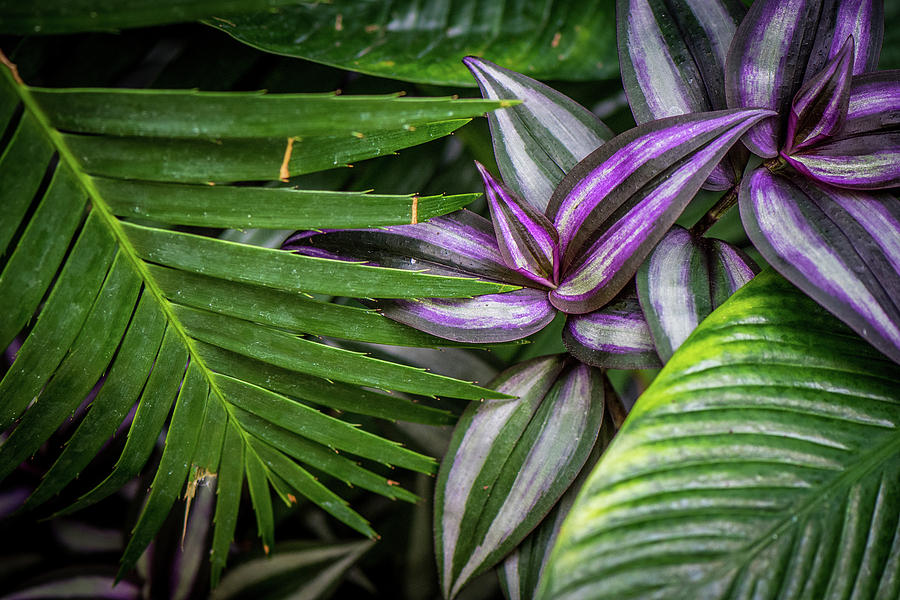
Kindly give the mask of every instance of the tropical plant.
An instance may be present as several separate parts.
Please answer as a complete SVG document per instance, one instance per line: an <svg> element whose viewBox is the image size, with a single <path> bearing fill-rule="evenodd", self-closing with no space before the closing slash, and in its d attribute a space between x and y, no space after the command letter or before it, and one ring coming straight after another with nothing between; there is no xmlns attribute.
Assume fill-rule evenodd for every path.
<svg viewBox="0 0 900 600"><path fill-rule="evenodd" d="M0 526L77 552L122 559L116 571L97 561L73 575L43 553L22 563L45 575L32 585L0 570L0 579L22 589L9 597L191 597L211 588L214 597L327 597L346 581L386 596L487 598L497 594L494 566L506 598L896 598L900 592L900 306L900 205L889 189L898 185L898 71L878 71L885 9L878 0L758 0L748 9L733 0L618 0L617 4L444 2L302 4L288 0L238 0L220 4L136 1L118 9L48 0L29 6L0 0L0 31L13 34L79 32L203 19L211 28L151 76L118 78L129 86L202 87L219 91L115 89L115 59L85 76L54 68L51 50L82 38L8 38L0 94L0 305L7 307L0 330L10 360L0 381L0 515L21 508ZM624 88L638 127L613 113L607 126L575 100L531 77L591 80L614 72L613 12ZM255 49L452 89L418 88L444 96L477 83L484 99L402 98L382 81L304 65L304 88L285 81L303 62L266 55L216 34L219 29ZM171 46L149 29L147 45L129 51L121 39L85 45L95 54L114 46L143 69ZM250 538L243 513L255 513L262 552L238 552L241 564L221 574L229 556ZM226 50L230 67L210 78L206 42ZM28 516L44 504L54 518L44 535ZM899 65L888 30L881 68ZM463 124L486 111L490 130ZM583 101L597 91L563 84ZM340 87L351 95L298 93ZM270 86L292 93L232 92ZM456 131L456 138L411 149ZM260 80L260 63L276 65Z"/></svg>

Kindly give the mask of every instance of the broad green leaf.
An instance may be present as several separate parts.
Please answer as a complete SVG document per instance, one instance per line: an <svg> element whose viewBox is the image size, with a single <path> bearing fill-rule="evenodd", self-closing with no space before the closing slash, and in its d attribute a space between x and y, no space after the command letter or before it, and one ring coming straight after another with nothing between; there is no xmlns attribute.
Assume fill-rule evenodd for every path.
<svg viewBox="0 0 900 600"><path fill-rule="evenodd" d="M330 592L349 568L368 550L374 545L373 540L340 544L285 543L276 547L274 556L270 557L253 559L238 566L228 573L210 597L214 600L225 600L231 598L262 597L273 598L292 598L306 600L315 600L328 597Z"/></svg>
<svg viewBox="0 0 900 600"><path fill-rule="evenodd" d="M756 277L702 323L682 345L640 399L588 481L562 527L541 587L541 598L827 598L896 598L900 585L900 369L779 276L768 270Z"/></svg>
<svg viewBox="0 0 900 600"><path fill-rule="evenodd" d="M243 42L266 51L297 57L374 75L424 83L471 86L475 85L460 61L467 55L485 56L500 65L533 77L575 80L594 80L618 76L615 36L615 6L611 0L587 4L573 0L531 2L519 0L512 3L478 0L417 2L413 0L403 0L389 4L374 2L299 4L268 13L262 12L206 21Z"/></svg>
<svg viewBox="0 0 900 600"><path fill-rule="evenodd" d="M268 554L274 543L274 519L267 473L264 465L255 451L249 449L245 453L245 469L247 482L254 511L257 519L259 536L262 540L264 553Z"/></svg>
<svg viewBox="0 0 900 600"><path fill-rule="evenodd" d="M181 0L129 0L117 2L113 10L109 3L101 0L36 0L28 2L19 2L15 0L0 0L0 32L21 35L44 33L71 33L87 31L109 31L121 28L138 27L195 20L215 15L221 17L242 12L264 10L297 1L295 0L207 0L188 2Z"/></svg>

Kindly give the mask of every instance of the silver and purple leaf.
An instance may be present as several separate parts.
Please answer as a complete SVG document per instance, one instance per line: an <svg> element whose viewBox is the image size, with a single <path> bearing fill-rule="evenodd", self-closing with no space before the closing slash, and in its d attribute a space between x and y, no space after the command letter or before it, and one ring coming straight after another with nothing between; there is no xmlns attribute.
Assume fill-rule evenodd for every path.
<svg viewBox="0 0 900 600"><path fill-rule="evenodd" d="M550 293L551 302L560 310L572 314L586 313L602 307L621 291L653 248L662 238L694 196L713 168L748 128L772 114L767 110L743 110L693 114L648 123L616 138L583 161L566 177L554 197L559 198L556 222L564 255L563 276L558 287ZM572 252L591 231L597 234L588 248L576 254Z"/></svg>
<svg viewBox="0 0 900 600"><path fill-rule="evenodd" d="M617 0L618 49L623 82L631 109L638 124L666 117L697 112L725 109L724 70L727 52L735 31L746 11L738 0ZM708 189L726 189L736 182L735 163L741 160L735 156L735 161L725 161L714 169L704 187Z"/></svg>
<svg viewBox="0 0 900 600"><path fill-rule="evenodd" d="M854 37L856 47L852 70L853 75L857 75L876 70L879 61L884 31L884 0L843 0L828 4L825 9L834 12L824 15L822 30L827 32L825 42L828 46L827 59L831 59L840 53L844 41L850 36Z"/></svg>
<svg viewBox="0 0 900 600"><path fill-rule="evenodd" d="M740 199L740 212L748 236L766 260L790 281L843 321L879 350L900 364L900 220L900 200L887 194L878 195L823 186L802 178L793 179L759 168L743 181Z"/></svg>
<svg viewBox="0 0 900 600"><path fill-rule="evenodd" d="M729 107L763 107L776 110L781 118L767 120L753 127L744 138L744 144L753 152L765 158L774 158L785 141L787 118L793 97L803 84L817 75L827 62L838 55L849 36L855 39L855 53L852 70L855 75L874 68L878 61L883 33L883 0L757 0L751 7L736 33L726 61L726 96Z"/></svg>
<svg viewBox="0 0 900 600"><path fill-rule="evenodd" d="M839 53L817 74L806 82L797 93L792 102L786 137L787 144L783 152L790 155L797 149L811 146L836 135L843 126L848 112L854 53L854 41L852 37L848 37Z"/></svg>
<svg viewBox="0 0 900 600"><path fill-rule="evenodd" d="M558 236L554 226L541 212L518 198L516 194L494 179L484 167L476 161L476 165L483 179L488 203L499 249L508 267L543 286L553 287L558 278L559 259Z"/></svg>
<svg viewBox="0 0 900 600"><path fill-rule="evenodd" d="M604 413L603 378L600 372L557 355L539 358L516 365L503 372L491 385L495 390L520 398L498 402L491 400L469 406L457 425L438 477L435 500L435 535L437 560L444 597L451 599L470 578L494 565L526 536L550 510L577 476L595 443Z"/></svg>
<svg viewBox="0 0 900 600"><path fill-rule="evenodd" d="M616 429L610 410L606 410L595 446L578 476L552 510L542 521L538 527L525 538L497 569L499 580L507 600L534 600L541 576L548 561L560 528L582 486L614 436ZM609 403L609 394L614 393L608 384L605 399Z"/></svg>
<svg viewBox="0 0 900 600"><path fill-rule="evenodd" d="M488 294L472 298L456 299L444 299L438 298L407 300L392 300L380 301L376 305L385 316L430 334L453 341L478 344L514 341L535 333L547 326L554 318L556 311L550 303L546 291L536 289L525 288L502 294Z"/></svg>
<svg viewBox="0 0 900 600"><path fill-rule="evenodd" d="M637 298L633 296L627 296L599 310L581 315L569 315L563 333L563 340L567 350L581 362L601 368L630 369L652 368L661 366L653 341L650 329Z"/></svg>
<svg viewBox="0 0 900 600"><path fill-rule="evenodd" d="M659 243L638 270L636 278L638 296L658 354L663 363L667 362L674 352L705 317L712 312L709 260L702 240L697 239L687 230L675 225Z"/></svg>
<svg viewBox="0 0 900 600"><path fill-rule="evenodd" d="M569 169L602 144L613 137L613 133L595 115L566 96L535 80L477 57L468 56L463 60L477 81L484 98L502 100L522 99L522 104L490 112L488 116L496 161L505 184L539 211L544 212L555 187Z"/></svg>
<svg viewBox="0 0 900 600"><path fill-rule="evenodd" d="M708 239L709 247L709 261L712 308L716 309L740 288L756 276L759 272L759 268L755 261L742 251L728 243L717 239Z"/></svg>
<svg viewBox="0 0 900 600"><path fill-rule="evenodd" d="M900 129L900 69L868 73L853 77L851 85L847 117L840 135L847 137L879 131Z"/></svg>
<svg viewBox="0 0 900 600"><path fill-rule="evenodd" d="M451 273L462 274L521 285L529 285L531 280L511 270L506 264L496 240L491 222L481 216L466 210L461 210L449 215L434 218L426 222L413 225L391 226L378 229L352 230L332 230L321 233L301 232L288 239L283 248L309 255L362 261L381 266L414 270L427 270L438 274ZM434 266L444 267L448 271L438 270Z"/></svg>
<svg viewBox="0 0 900 600"><path fill-rule="evenodd" d="M847 116L842 128L837 137L785 157L795 168L809 177L837 187L864 189L882 189L900 185L900 70L869 73L853 77L850 89Z"/></svg>

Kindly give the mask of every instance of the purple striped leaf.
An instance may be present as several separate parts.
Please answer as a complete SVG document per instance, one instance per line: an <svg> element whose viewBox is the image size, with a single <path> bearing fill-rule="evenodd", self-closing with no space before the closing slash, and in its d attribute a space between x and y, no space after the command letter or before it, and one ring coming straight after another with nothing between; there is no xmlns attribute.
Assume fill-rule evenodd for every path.
<svg viewBox="0 0 900 600"><path fill-rule="evenodd" d="M821 182L837 187L866 190L883 189L900 186L900 131L886 131L862 136L837 139L789 156L785 156L786 160L800 172Z"/></svg>
<svg viewBox="0 0 900 600"><path fill-rule="evenodd" d="M710 258L709 265L712 306L714 310L720 306L740 288L756 276L759 272L759 268L753 259L739 249L721 240L715 239L708 239Z"/></svg>
<svg viewBox="0 0 900 600"><path fill-rule="evenodd" d="M797 93L793 100L788 120L787 143L783 153L789 155L797 149L811 146L821 141L832 137L840 131L846 119L849 103L854 52L854 42L852 37L848 37L841 50L817 75L807 81Z"/></svg>
<svg viewBox="0 0 900 600"><path fill-rule="evenodd" d="M519 395L519 399L496 402L492 400L470 405L460 419L439 472L435 501L435 527L436 551L443 593L446 598L453 598L471 578L495 565L524 539L548 513L578 475L595 445L604 415L604 388L602 372L583 364L572 364L557 355L533 360L512 367L500 375L491 387L510 395Z"/></svg>
<svg viewBox="0 0 900 600"><path fill-rule="evenodd" d="M738 0L617 0L617 39L622 77L630 107L638 124L661 118L697 112L725 109L724 70L726 55L734 33L746 10ZM703 188L722 190L734 185L745 162L745 158L735 154L714 168Z"/></svg>
<svg viewBox="0 0 900 600"><path fill-rule="evenodd" d="M558 278L559 253L558 248L558 235L554 226L545 216L530 205L522 201L510 190L495 180L483 166L476 161L476 165L484 181L487 199L500 251L508 267L544 286L553 287Z"/></svg>
<svg viewBox="0 0 900 600"><path fill-rule="evenodd" d="M744 144L753 152L765 158L775 157L785 140L785 131L791 102L795 94L805 82L817 75L828 61L838 55L846 39L852 35L856 42L853 73L858 74L877 65L883 29L883 11L880 0L848 0L844 2L821 0L758 0L752 5L737 31L727 57L725 79L728 106L733 108L750 107L768 108L777 111L782 118L766 120L754 126L744 138Z"/></svg>
<svg viewBox="0 0 900 600"><path fill-rule="evenodd" d="M879 189L900 185L900 86L900 70L870 73L853 77L850 89L847 117L838 136L831 140L785 157L795 168L808 176L838 187L868 189Z"/></svg>
<svg viewBox="0 0 900 600"><path fill-rule="evenodd" d="M705 317L712 312L709 259L702 242L685 229L675 225L663 238L637 272L636 280L639 300L648 324L656 350L663 363L667 362L674 352Z"/></svg>
<svg viewBox="0 0 900 600"><path fill-rule="evenodd" d="M581 362L597 367L623 369L635 369L659 367L661 363L655 349L649 326L636 297L628 295L612 303L600 310L585 314L568 316L563 333L563 340L567 350Z"/></svg>
<svg viewBox="0 0 900 600"><path fill-rule="evenodd" d="M740 199L740 212L748 236L766 260L790 281L847 324L879 350L900 364L900 200L886 194L878 195L823 186L802 178L793 179L759 168L743 181Z"/></svg>
<svg viewBox="0 0 900 600"><path fill-rule="evenodd" d="M684 228L675 225L656 247L638 271L636 279L639 300L651 332L658 355L664 364L706 316L707 316L735 291L755 275L758 269L750 258L723 241L696 237Z"/></svg>
<svg viewBox="0 0 900 600"><path fill-rule="evenodd" d="M558 288L551 292L550 299L554 306L567 313L583 313L595 310L610 301L623 288L652 249L662 238L698 190L713 168L748 128L773 113L766 110L743 110L693 114L648 123L617 137L587 158L568 174L554 195L555 221L560 237L564 275ZM575 257L574 252L593 231L595 235L592 244Z"/></svg>
<svg viewBox="0 0 900 600"><path fill-rule="evenodd" d="M522 104L487 113L496 161L505 184L539 211L544 212L555 187L569 169L602 144L613 137L612 132L595 115L566 96L535 80L477 57L468 56L463 61L472 73L485 99L522 99Z"/></svg>
<svg viewBox="0 0 900 600"><path fill-rule="evenodd" d="M616 429L610 410L606 409L596 444L577 478L537 528L506 558L498 569L498 576L506 598L510 600L531 600L536 597L541 576L547 563L561 526L583 485L614 436ZM607 403L614 392L608 384L605 390Z"/></svg>
<svg viewBox="0 0 900 600"><path fill-rule="evenodd" d="M848 137L883 130L897 130L900 126L900 69L868 73L853 77L850 92L847 117L840 136Z"/></svg>
<svg viewBox="0 0 900 600"><path fill-rule="evenodd" d="M541 330L552 321L556 312L548 300L547 291L524 288L516 291L500 294L490 294L464 299L428 299L379 301L376 305L387 317L439 337L459 342L482 344L518 340Z"/></svg>
<svg viewBox="0 0 900 600"><path fill-rule="evenodd" d="M322 233L302 232L288 239L282 248L310 255L363 261L386 267L420 270L426 269L435 274L465 274L518 285L531 285L531 280L513 271L507 266L499 247L490 221L468 210L461 210L452 214L434 218L425 223L361 230L333 230Z"/></svg>
<svg viewBox="0 0 900 600"><path fill-rule="evenodd" d="M843 0L834 2L830 8L835 12L834 16L828 19L827 23L833 23L833 31L830 36L831 42L828 52L828 60L840 53L843 42L851 35L855 41L855 56L853 61L852 74L857 75L876 70L879 61L884 31L884 0Z"/></svg>

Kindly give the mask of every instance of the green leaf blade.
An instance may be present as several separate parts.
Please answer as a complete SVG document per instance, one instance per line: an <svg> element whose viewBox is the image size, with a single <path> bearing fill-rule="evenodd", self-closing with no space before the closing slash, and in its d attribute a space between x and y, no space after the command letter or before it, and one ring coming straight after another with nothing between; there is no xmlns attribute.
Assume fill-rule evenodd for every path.
<svg viewBox="0 0 900 600"><path fill-rule="evenodd" d="M395 94L382 96L341 96L333 94L270 94L254 92L201 92L193 90L50 89L34 88L31 93L50 117L52 126L65 131L104 135L179 138L274 138L326 136L360 133L396 128L410 130L420 125L475 117L495 109L514 105L515 101L437 98L402 98Z"/></svg>
<svg viewBox="0 0 900 600"><path fill-rule="evenodd" d="M209 392L209 385L201 369L196 362L190 362L176 404L166 438L166 442L160 464L152 483L150 493L138 519L122 557L118 577L125 575L135 564L162 524L175 502L186 479L204 414Z"/></svg>
<svg viewBox="0 0 900 600"><path fill-rule="evenodd" d="M410 0L402 0L387 6L379 3L298 5L281 9L278 14L257 13L209 23L249 45L274 53L302 58L378 76L439 85L474 86L460 60L465 55L483 55L506 67L533 77L575 80L594 80L617 76L614 3L610 2L587 4L576 2L539 2L513 5L475 0L456 2L440 0L423 4Z"/></svg>
<svg viewBox="0 0 900 600"><path fill-rule="evenodd" d="M150 262L233 281L240 281L287 291L366 297L461 297L486 293L510 291L514 286L472 279L441 277L415 272L364 266L353 263L306 257L279 251L242 245L193 235L143 227L123 222L123 227L141 257Z"/></svg>
<svg viewBox="0 0 900 600"><path fill-rule="evenodd" d="M673 597L738 598L754 590L770 596L837 597L895 585L898 567L889 560L895 540L900 502L900 370L780 277L765 271L714 312L680 348L639 402L591 477L563 526L542 587L541 598L666 598ZM886 522L883 510L893 514Z"/></svg>

